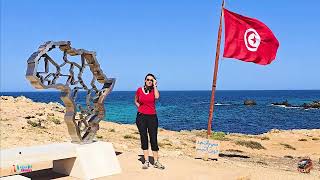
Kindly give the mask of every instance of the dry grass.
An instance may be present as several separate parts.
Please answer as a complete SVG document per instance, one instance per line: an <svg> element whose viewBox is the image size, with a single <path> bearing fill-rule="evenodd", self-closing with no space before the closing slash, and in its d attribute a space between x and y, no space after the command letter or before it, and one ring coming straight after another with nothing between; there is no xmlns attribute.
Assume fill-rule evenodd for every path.
<svg viewBox="0 0 320 180"><path fill-rule="evenodd" d="M98 135L96 136L98 139L102 139L104 137L102 135Z"/></svg>
<svg viewBox="0 0 320 180"><path fill-rule="evenodd" d="M138 140L139 138L130 134L127 134L123 136L125 140L126 139L133 139Z"/></svg>
<svg viewBox="0 0 320 180"><path fill-rule="evenodd" d="M284 143L280 143L280 145L281 145L288 149L296 150L297 149L292 146L288 144Z"/></svg>
<svg viewBox="0 0 320 180"><path fill-rule="evenodd" d="M260 139L262 140L270 140L270 138L266 136L265 136Z"/></svg>
<svg viewBox="0 0 320 180"><path fill-rule="evenodd" d="M230 152L243 153L243 151L235 149L227 149L226 151Z"/></svg>
<svg viewBox="0 0 320 180"><path fill-rule="evenodd" d="M35 122L31 120L28 120L27 123L33 127L44 128L45 128L45 127L41 125L41 121L39 119L38 122Z"/></svg>
<svg viewBox="0 0 320 180"><path fill-rule="evenodd" d="M172 142L171 141L167 139L164 139L157 144L161 147L169 146L173 146Z"/></svg>
<svg viewBox="0 0 320 180"><path fill-rule="evenodd" d="M263 149L267 149L258 142L254 141L251 141L239 140L235 142L238 146L239 145L254 149L259 149L257 150Z"/></svg>
<svg viewBox="0 0 320 180"><path fill-rule="evenodd" d="M49 115L47 117L47 121L51 121L55 124L57 125L61 124L61 121L57 118L55 116Z"/></svg>

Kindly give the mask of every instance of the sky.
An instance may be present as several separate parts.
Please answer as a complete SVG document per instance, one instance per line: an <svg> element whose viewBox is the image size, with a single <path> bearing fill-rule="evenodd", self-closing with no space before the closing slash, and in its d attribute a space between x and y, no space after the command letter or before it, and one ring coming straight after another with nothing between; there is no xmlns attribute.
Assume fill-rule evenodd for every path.
<svg viewBox="0 0 320 180"><path fill-rule="evenodd" d="M221 0L163 0L159 1L137 0L89 0L68 1L60 0L51 1L35 0L1 0L1 44L0 91L36 91L25 78L28 57L42 44L47 41L70 40L73 48L81 48L97 52L97 58L107 77L113 77L117 79L114 90L121 91L133 91L143 84L145 75L150 72L156 75L158 79L158 86L160 90L211 90L212 83L214 62L221 4ZM303 1L275 0L227 0L225 7L234 12L259 19L271 29L280 43L276 59L271 65L264 66L221 57L218 70L217 90L273 90L320 89L320 33L320 1L316 0ZM221 50L223 52L223 41Z"/></svg>

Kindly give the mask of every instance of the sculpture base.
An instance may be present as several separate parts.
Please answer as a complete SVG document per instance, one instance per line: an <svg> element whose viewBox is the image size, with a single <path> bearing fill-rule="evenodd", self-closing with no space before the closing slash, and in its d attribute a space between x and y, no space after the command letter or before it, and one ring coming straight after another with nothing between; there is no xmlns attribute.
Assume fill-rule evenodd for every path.
<svg viewBox="0 0 320 180"><path fill-rule="evenodd" d="M0 178L0 180L30 180L32 179L19 175L11 175L13 176L8 176Z"/></svg>
<svg viewBox="0 0 320 180"><path fill-rule="evenodd" d="M76 158L71 158L53 161L53 171L63 174L70 175L70 176L82 179L93 179L120 173L121 171L120 165L116 156L115 152L111 143L103 142L95 142L90 144L78 145L76 148Z"/></svg>
<svg viewBox="0 0 320 180"><path fill-rule="evenodd" d="M71 176L82 179L92 179L110 175L120 173L121 169L114 150L112 143L104 142L95 142L88 144L60 143L45 145L26 147L21 147L10 149L0 150L0 177L9 176L5 178L11 178L12 175L53 168L55 172Z"/></svg>

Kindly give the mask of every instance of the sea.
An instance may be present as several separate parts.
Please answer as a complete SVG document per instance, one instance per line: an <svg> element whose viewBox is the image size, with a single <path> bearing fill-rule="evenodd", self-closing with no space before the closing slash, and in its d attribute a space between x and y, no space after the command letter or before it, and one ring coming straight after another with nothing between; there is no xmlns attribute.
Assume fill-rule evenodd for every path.
<svg viewBox="0 0 320 180"><path fill-rule="evenodd" d="M258 134L266 132L272 129L320 129L320 109L306 109L294 107L289 108L278 106L274 106L270 103L287 101L293 105L300 105L320 100L320 90L217 90L216 95L214 117L212 123L212 130L217 131L222 131L226 133L235 133ZM159 127L166 129L175 131L201 129L207 129L207 126L211 91L160 91L160 98L156 104L157 113L159 121ZM134 124L137 110L134 104L135 91L113 91L106 99L105 104L106 112L105 121L115 122L125 124ZM58 102L64 104L60 99L60 92L36 91L34 92L0 92L0 95L15 96L24 96L31 99L36 102ZM251 106L245 106L243 102L247 99L251 99L256 101L257 105ZM80 96L84 97L85 93L80 91ZM84 100L79 103L85 104Z"/></svg>

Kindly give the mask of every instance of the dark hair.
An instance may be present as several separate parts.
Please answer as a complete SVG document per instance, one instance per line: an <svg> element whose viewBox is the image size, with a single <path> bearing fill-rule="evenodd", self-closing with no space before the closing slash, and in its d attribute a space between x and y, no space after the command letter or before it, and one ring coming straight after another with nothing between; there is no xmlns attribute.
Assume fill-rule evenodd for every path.
<svg viewBox="0 0 320 180"><path fill-rule="evenodd" d="M152 76L156 81L156 78L153 74L149 73L145 76L145 80L146 80L148 76Z"/></svg>
<svg viewBox="0 0 320 180"><path fill-rule="evenodd" d="M153 87L149 87L145 85L147 84L145 82L144 88L145 92L149 92L153 90ZM156 78L153 74L149 73L145 76L145 80L146 80L148 76L152 76L156 81Z"/></svg>

